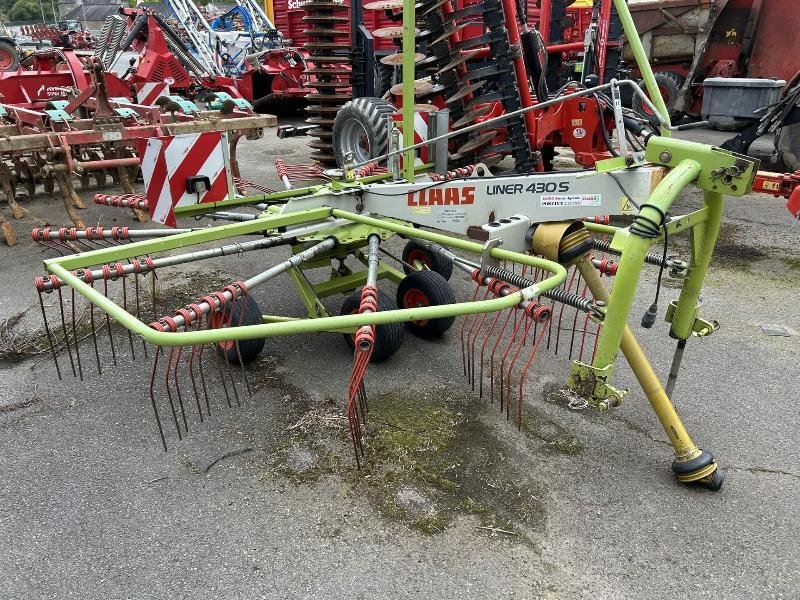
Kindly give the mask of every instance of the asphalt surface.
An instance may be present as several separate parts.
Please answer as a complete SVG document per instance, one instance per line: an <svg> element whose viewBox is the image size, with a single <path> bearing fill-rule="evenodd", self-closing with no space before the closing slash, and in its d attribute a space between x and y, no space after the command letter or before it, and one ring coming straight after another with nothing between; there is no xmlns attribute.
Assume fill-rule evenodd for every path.
<svg viewBox="0 0 800 600"><path fill-rule="evenodd" d="M517 431L491 404L478 399L462 376L458 327L434 343L407 335L401 351L385 364L371 366L366 379L369 395L399 398L422 411L446 398L474 418L480 434L455 438L464 456L491 459L496 471L467 473L465 481L502 520L492 524L468 512L451 517L441 531L422 532L379 508L343 445L337 459L342 467L304 481L287 477L274 464L275 451L292 442L292 428L324 401L341 412L351 359L339 335L321 334L268 340L260 362L249 369L254 398L242 398L242 408L220 409L226 402L218 390L212 393L213 416L179 444L172 433L168 452L161 451L147 395L150 364L137 345L137 358L121 357L128 338L114 329L118 365L113 367L107 334L99 337L103 375L94 373L88 340L81 346L84 382L72 377L66 353L60 355L62 382L46 354L0 363L0 598L579 598L594 599L661 598L792 599L800 596L800 471L796 399L800 396L799 225L792 226L781 200L751 195L727 201L722 238L702 298L704 315L722 324L711 338L690 340L674 399L687 428L699 445L713 452L728 475L721 492L680 486L670 474L671 447L626 365L619 361L617 383L632 390L625 404L608 415L568 409L563 402L547 401L542 391L566 378L565 360L539 364L527 385L527 410L542 425L535 436ZM50 253L33 244L24 232L39 224L66 224L59 200L40 193L18 226L20 245L0 248L0 323L27 309L13 330L17 344L41 325L32 279ZM206 293L211 283L253 274L287 253L281 249L169 270L160 280L162 306ZM239 145L243 176L276 187L274 158L306 163L304 138L278 141L270 130L263 140ZM679 291L672 285L663 289L662 314L652 330L635 329L659 373L665 377L674 347L662 320L664 307ZM287 279L252 293L266 312L298 316L303 308ZM89 206L86 222L135 226L129 214L111 208ZM649 270L630 320L635 324L652 299L654 272ZM554 436L568 436L582 449L575 452L553 452ZM698 193L685 193L673 213L699 206ZM397 498L424 498L429 489L394 490ZM787 327L788 336L768 336L761 326ZM464 300L470 286L457 275L453 285ZM693 133L694 139L720 139L719 134ZM687 245L677 243L670 251L686 256ZM325 301L334 312L342 298ZM46 296L49 310L56 307L54 296ZM388 245L399 253L399 240Z"/></svg>

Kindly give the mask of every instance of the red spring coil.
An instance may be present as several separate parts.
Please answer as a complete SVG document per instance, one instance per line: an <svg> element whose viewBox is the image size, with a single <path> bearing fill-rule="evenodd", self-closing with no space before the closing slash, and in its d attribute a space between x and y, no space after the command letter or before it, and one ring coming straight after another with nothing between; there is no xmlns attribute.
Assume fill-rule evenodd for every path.
<svg viewBox="0 0 800 600"><path fill-rule="evenodd" d="M551 308L535 302L531 302L525 307L525 312L527 316L534 320L534 322L543 323L547 322L550 318L551 314Z"/></svg>
<svg viewBox="0 0 800 600"><path fill-rule="evenodd" d="M367 311L378 312L377 289L374 285L365 285L362 289L359 310L360 314Z"/></svg>
<svg viewBox="0 0 800 600"><path fill-rule="evenodd" d="M373 174L377 170L379 165L375 160L361 168L357 172L358 176L363 177Z"/></svg>
<svg viewBox="0 0 800 600"><path fill-rule="evenodd" d="M277 159L275 162L276 171L279 177L288 177L287 170L285 162L281 159Z"/></svg>
<svg viewBox="0 0 800 600"><path fill-rule="evenodd" d="M34 284L36 288L39 293L52 291L62 286L62 281L56 276L51 274L46 276L38 276L34 278ZM46 285L49 281L50 289L47 289Z"/></svg>
<svg viewBox="0 0 800 600"><path fill-rule="evenodd" d="M600 271L601 275L614 276L616 275L618 268L618 263L612 260L606 258L602 258L600 262L598 269Z"/></svg>
<svg viewBox="0 0 800 600"><path fill-rule="evenodd" d="M149 324L149 327L157 331L162 332L166 331L175 332L178 330L177 324L173 318L168 316L165 316L160 319Z"/></svg>
<svg viewBox="0 0 800 600"><path fill-rule="evenodd" d="M610 215L602 215L588 218L581 219L586 222L592 222L598 224L606 225L610 224L610 219L611 221Z"/></svg>
<svg viewBox="0 0 800 600"><path fill-rule="evenodd" d="M433 173L429 174L430 179L434 181L450 180L458 178L462 178L471 176L474 170L474 166L466 166L462 167L459 167L453 170L447 171L443 176L439 174Z"/></svg>
<svg viewBox="0 0 800 600"><path fill-rule="evenodd" d="M192 314L187 307L176 309L176 314L184 318L184 326L188 326L193 320ZM198 312L194 314L199 314Z"/></svg>

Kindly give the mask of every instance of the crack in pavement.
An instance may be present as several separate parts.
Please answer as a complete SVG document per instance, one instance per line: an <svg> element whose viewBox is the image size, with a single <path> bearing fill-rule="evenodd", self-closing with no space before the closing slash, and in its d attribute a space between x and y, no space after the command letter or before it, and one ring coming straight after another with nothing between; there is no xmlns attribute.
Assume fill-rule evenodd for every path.
<svg viewBox="0 0 800 600"><path fill-rule="evenodd" d="M761 473L770 474L782 475L798 479L800 479L800 474L787 471L780 469L775 469L758 466L748 467L729 465L723 468L736 471L745 471L757 474Z"/></svg>

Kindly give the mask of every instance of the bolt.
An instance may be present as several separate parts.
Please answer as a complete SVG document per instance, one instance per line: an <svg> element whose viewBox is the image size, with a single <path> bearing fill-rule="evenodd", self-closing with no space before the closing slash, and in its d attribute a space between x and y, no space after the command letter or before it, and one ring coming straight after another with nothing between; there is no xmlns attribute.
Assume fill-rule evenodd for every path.
<svg viewBox="0 0 800 600"><path fill-rule="evenodd" d="M664 163L668 163L672 160L672 156L671 152L667 151L662 151L659 156L659 160Z"/></svg>

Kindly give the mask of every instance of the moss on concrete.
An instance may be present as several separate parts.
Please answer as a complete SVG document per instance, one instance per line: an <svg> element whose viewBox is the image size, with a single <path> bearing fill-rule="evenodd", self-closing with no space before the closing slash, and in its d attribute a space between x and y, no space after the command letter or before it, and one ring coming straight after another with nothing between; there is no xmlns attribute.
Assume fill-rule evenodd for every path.
<svg viewBox="0 0 800 600"><path fill-rule="evenodd" d="M482 406L472 397L456 398L446 395L411 396L404 391L370 397L361 470L355 468L346 422L341 415L341 408L330 403L307 412L301 419L302 424L291 431L288 441L272 453L272 464L283 477L297 484L313 482L327 474L338 476L348 483L353 493L365 497L385 518L398 521L421 533L436 534L445 530L457 517L473 515L482 525L516 533L522 541L528 540L525 535L543 529L545 514L539 491L507 463L503 445L481 419ZM559 431L547 441L555 451L574 452L578 444ZM318 458L312 464L298 463L292 458L301 446ZM336 432L329 426L336 422Z"/></svg>

